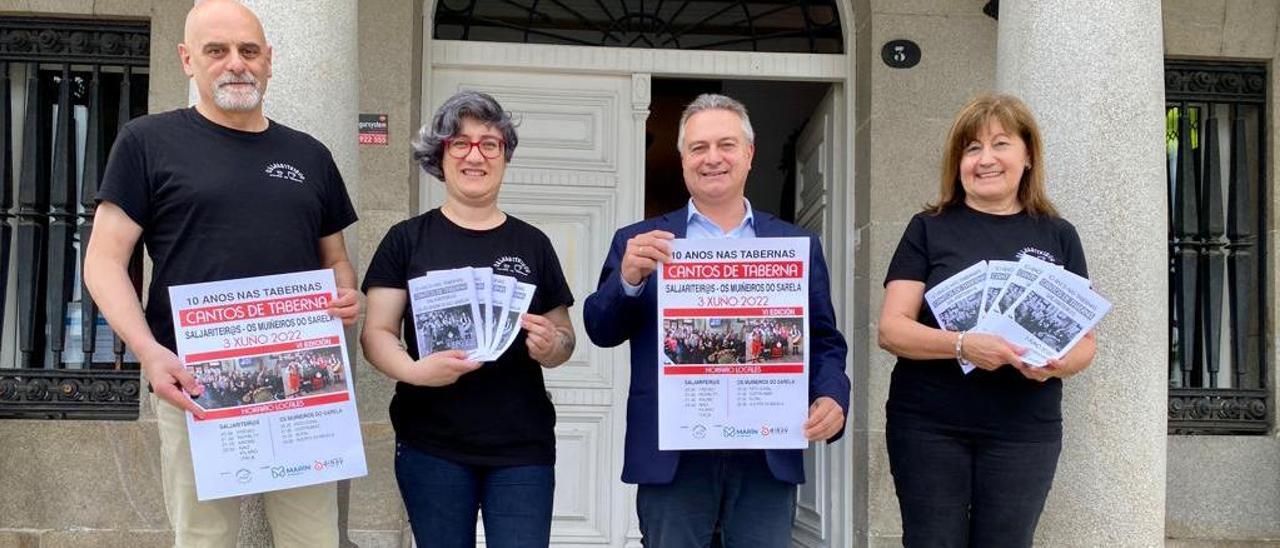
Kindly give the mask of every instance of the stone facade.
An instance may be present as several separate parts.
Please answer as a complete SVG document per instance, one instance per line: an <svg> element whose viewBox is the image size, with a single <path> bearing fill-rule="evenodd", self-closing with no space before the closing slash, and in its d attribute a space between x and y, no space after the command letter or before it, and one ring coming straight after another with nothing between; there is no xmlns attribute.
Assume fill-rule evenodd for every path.
<svg viewBox="0 0 1280 548"><path fill-rule="evenodd" d="M845 328L851 344L854 404L846 443L852 443L852 536L857 546L900 545L900 523L884 446L884 407L893 360L874 343L883 272L910 214L936 195L938 151L955 110L974 93L996 88L1002 25L981 13L978 0L853 0L845 13L851 48L854 100L851 171L854 231L846 245L852 268L852 324ZM1088 544L1104 538L1119 544L1150 545L1163 533L1171 546L1258 545L1280 537L1280 437L1166 437L1147 408L1139 429L1113 427L1132 410L1112 405L1131 382L1140 382L1146 405L1163 405L1163 384L1153 385L1154 371L1128 376L1118 346L1136 336L1130 323L1142 314L1126 313L1111 319L1100 337L1101 356L1094 370L1068 383L1066 461L1096 450L1099 439L1115 448L1109 457L1063 464L1041 528L1041 543L1056 546ZM267 112L285 123L317 132L335 151L362 219L346 236L358 272L362 273L375 247L389 226L417 211L421 183L405 147L420 122L428 71L423 65L424 3L414 0L361 0L355 14L358 49L352 53L336 52L320 61L338 76L357 75L353 90L304 89L305 71L273 80ZM159 486L158 439L149 403L143 403L142 418L134 423L71 421L0 421L0 546L166 546L172 543ZM1145 18L1162 11L1164 56L1275 61L1280 8L1268 0L1166 0L1153 8L1149 1ZM406 526L392 471L393 435L386 411L393 384L359 358L356 373L370 475L351 482L348 527L352 540L364 547L400 546ZM175 55L188 2L165 0L0 0L0 14L39 14L150 19L152 26L150 111L160 111L187 105L188 87ZM1089 221L1084 213L1119 190L1109 186L1086 199L1091 186L1078 182L1052 191L1069 218L1077 223L1101 276L1121 285L1097 260L1124 260L1098 223L1119 222L1119 214ZM353 130L311 130L306 112L316 105L288 97L333 98L346 118L353 100L359 112L388 114L391 145L354 148ZM910 38L922 46L922 63L904 71L880 63L879 46L896 38ZM1102 500L1108 509L1137 505L1135 523L1075 513L1098 496L1116 493L1117 482L1131 492L1127 498ZM300 37L304 31L267 13L268 36ZM277 42L277 67L289 65L304 47ZM1280 207L1272 207L1268 235L1272 262L1280 251L1276 231ZM1271 108L1270 179L1274 179L1279 117ZM1143 476L1141 463L1165 462L1167 466ZM1090 2L1078 10L1102 11L1108 2ZM1147 188L1143 197L1158 201L1163 190ZM279 9L264 1L252 3L261 10ZM1280 89L1273 70L1270 92ZM1144 255L1163 257L1163 246ZM248 526L245 538L262 538ZM1272 304L1271 326L1279 319Z"/></svg>
<svg viewBox="0 0 1280 548"><path fill-rule="evenodd" d="M144 397L138 422L0 420L0 439L6 440L0 453L0 492L13 494L0 500L0 546L43 548L54 546L96 546L156 548L173 544L160 486L159 438L151 405ZM0 14L33 14L59 16L147 19L151 24L149 112L159 112L187 105L187 78L182 72L175 45L181 40L187 3L164 0L77 1L49 0L1 0Z"/></svg>
<svg viewBox="0 0 1280 548"><path fill-rule="evenodd" d="M867 320L848 331L851 342L853 391L852 431L855 455L853 485L866 487L855 488L854 538L865 546L900 546L900 518L885 445L885 407L894 357L878 348L876 337L884 273L910 216L937 197L939 152L956 110L975 93L994 87L997 24L972 2L900 2L892 0L871 0L855 4L857 50L855 61L857 111L855 145L855 223L859 248L855 254L855 290L866 304L858 306ZM921 48L921 63L909 69L893 69L881 62L879 49L886 41L904 38L915 41Z"/></svg>
<svg viewBox="0 0 1280 548"><path fill-rule="evenodd" d="M1167 436L1167 475L1166 536L1191 540L1218 539L1248 540L1265 539L1280 543L1280 463L1280 433L1273 422L1273 431L1268 436ZM1280 252L1277 229L1280 225L1280 203L1276 199L1276 159L1280 153L1280 114L1274 106L1280 103L1280 81L1278 77L1280 6L1273 2L1253 0L1224 0L1204 2L1189 0L1164 0L1163 7L1165 56L1178 58L1243 60L1266 63L1270 66L1267 119L1269 144L1266 155L1271 204L1267 226L1267 272L1276 272L1276 254ZM1272 402L1280 401L1275 365L1280 357L1280 339L1276 339L1279 304L1274 276L1265 293L1270 300L1268 320L1271 330L1267 346L1273 370L1268 385L1273 391Z"/></svg>

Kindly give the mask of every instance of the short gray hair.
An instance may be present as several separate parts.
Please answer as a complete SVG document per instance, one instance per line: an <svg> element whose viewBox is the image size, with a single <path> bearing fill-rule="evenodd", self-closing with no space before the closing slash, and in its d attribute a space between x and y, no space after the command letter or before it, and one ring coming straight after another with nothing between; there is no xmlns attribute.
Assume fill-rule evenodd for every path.
<svg viewBox="0 0 1280 548"><path fill-rule="evenodd" d="M740 102L725 95L705 93L695 98L683 111L679 123L677 147L679 152L684 153L685 124L692 115L708 110L725 110L735 113L740 119L742 123L742 128L748 144L754 144L754 132L745 106Z"/></svg>
<svg viewBox="0 0 1280 548"><path fill-rule="evenodd" d="M471 90L463 90L450 97L437 111L430 123L422 126L411 143L413 160L418 163L424 171L440 180L444 180L442 165L445 142L459 133L464 117L498 129L502 134L505 142L504 151L505 160L509 162L518 143L518 139L510 113L504 110L492 96L482 92Z"/></svg>

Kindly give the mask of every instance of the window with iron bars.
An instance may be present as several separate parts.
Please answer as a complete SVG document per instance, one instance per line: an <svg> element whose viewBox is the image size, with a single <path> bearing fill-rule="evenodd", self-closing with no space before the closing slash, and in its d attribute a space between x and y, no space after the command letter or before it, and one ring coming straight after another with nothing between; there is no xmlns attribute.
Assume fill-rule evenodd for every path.
<svg viewBox="0 0 1280 548"><path fill-rule="evenodd" d="M150 31L146 22L113 22L0 16L0 113L6 129L0 136L0 319L0 418L63 418L136 419L141 382L136 360L110 330L82 285L80 262L92 228L98 182L114 137L125 122L146 112ZM140 290L141 256L134 254L134 287Z"/></svg>
<svg viewBox="0 0 1280 548"><path fill-rule="evenodd" d="M1270 192L1265 165L1267 140L1267 67L1256 64L1167 60L1165 70L1166 92L1166 140L1168 181L1170 322L1168 429L1170 434L1264 434L1271 430L1271 396L1267 387L1270 361L1266 353L1269 272L1266 268L1266 223Z"/></svg>

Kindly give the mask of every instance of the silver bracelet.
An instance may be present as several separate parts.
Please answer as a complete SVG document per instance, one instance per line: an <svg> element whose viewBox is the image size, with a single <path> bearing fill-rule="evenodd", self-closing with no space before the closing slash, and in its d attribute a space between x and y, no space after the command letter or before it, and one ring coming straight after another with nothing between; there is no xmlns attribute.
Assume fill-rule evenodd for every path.
<svg viewBox="0 0 1280 548"><path fill-rule="evenodd" d="M963 358L962 354L963 348L963 342L966 335L968 331L960 331L955 343L955 355L958 362L962 364L967 364L967 361Z"/></svg>

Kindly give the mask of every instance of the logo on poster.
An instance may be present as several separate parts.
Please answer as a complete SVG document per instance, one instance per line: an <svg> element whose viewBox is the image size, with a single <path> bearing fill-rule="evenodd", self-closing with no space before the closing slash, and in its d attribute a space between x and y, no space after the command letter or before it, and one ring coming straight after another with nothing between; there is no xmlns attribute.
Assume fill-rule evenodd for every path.
<svg viewBox="0 0 1280 548"><path fill-rule="evenodd" d="M704 425L700 424L696 424L692 430L692 436L696 439L704 439L706 436L707 429Z"/></svg>
<svg viewBox="0 0 1280 548"><path fill-rule="evenodd" d="M752 428L736 428L730 425L726 425L722 427L722 437L727 438L747 438L761 435L761 433L758 429Z"/></svg>
<svg viewBox="0 0 1280 548"><path fill-rule="evenodd" d="M270 467L271 477L274 479L286 478L299 476L311 470L311 467L307 465L292 465L288 466L276 466Z"/></svg>
<svg viewBox="0 0 1280 548"><path fill-rule="evenodd" d="M322 460L318 459L314 461L312 467L315 471L319 472L329 468L335 468L341 466L343 463L343 459L339 457Z"/></svg>
<svg viewBox="0 0 1280 548"><path fill-rule="evenodd" d="M236 478L239 483L244 484L249 483L252 478L252 474L250 470L242 468L237 471L235 475Z"/></svg>

